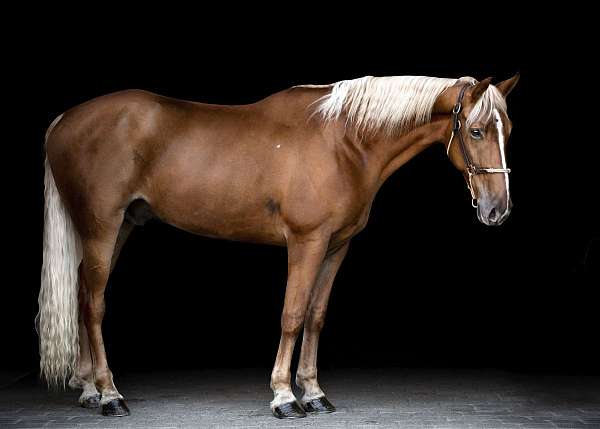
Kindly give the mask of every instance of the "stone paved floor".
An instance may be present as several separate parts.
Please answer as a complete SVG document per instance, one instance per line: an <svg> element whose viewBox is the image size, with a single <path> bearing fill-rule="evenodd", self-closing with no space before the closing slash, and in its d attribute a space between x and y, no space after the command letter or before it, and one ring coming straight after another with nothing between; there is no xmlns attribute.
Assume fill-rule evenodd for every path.
<svg viewBox="0 0 600 429"><path fill-rule="evenodd" d="M133 415L123 418L104 418L95 410L81 409L76 402L78 393L71 391L52 393L38 383L34 375L0 388L0 428L127 428L234 427L257 428L268 427L289 428L310 426L324 428L359 428L382 427L423 428L600 428L600 377L530 376L497 371L437 370L356 370L322 371L321 381L330 399L338 408L337 413L311 416L297 420L278 420L272 417L268 406L271 396L268 386L269 370L218 370L191 372L168 372L116 375L119 388L128 400Z"/></svg>

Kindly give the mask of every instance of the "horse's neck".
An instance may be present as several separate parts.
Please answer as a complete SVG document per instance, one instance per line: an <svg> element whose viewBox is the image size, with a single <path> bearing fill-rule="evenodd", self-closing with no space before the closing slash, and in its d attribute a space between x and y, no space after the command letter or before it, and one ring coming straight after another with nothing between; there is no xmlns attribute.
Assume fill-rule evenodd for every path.
<svg viewBox="0 0 600 429"><path fill-rule="evenodd" d="M449 118L447 115L435 115L430 123L421 126L397 138L370 142L369 146L374 158L374 168L378 170L379 186L392 174L403 165L415 156L432 144L443 140L446 129L447 130Z"/></svg>

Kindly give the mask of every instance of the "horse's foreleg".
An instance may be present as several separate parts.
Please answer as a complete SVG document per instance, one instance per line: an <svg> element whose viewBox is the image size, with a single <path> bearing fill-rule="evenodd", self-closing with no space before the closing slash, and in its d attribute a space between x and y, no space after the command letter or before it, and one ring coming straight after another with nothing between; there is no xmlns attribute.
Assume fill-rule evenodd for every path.
<svg viewBox="0 0 600 429"><path fill-rule="evenodd" d="M310 305L306 316L301 353L296 378L296 383L304 392L301 402L305 410L309 412L330 412L335 411L335 407L330 403L321 389L317 380L317 355L319 336L324 323L330 293L337 272L347 252L348 244L346 244L329 255L324 260L311 295Z"/></svg>
<svg viewBox="0 0 600 429"><path fill-rule="evenodd" d="M288 242L288 278L283 311L281 321L282 332L278 351L271 378L271 387L274 393L274 399L271 403L271 408L275 416L281 418L288 418L305 417L305 413L293 394L290 383L291 376L290 367L295 342L304 322L306 312L310 297L310 293L325 254L329 236L315 235L311 237L289 237Z"/></svg>
<svg viewBox="0 0 600 429"><path fill-rule="evenodd" d="M83 257L80 273L80 280L86 289L87 296L84 317L90 344L91 353L94 367L94 378L96 387L102 395L101 402L102 411L103 415L121 416L128 415L129 411L125 402L113 383L113 376L108 366L101 328L105 308L104 293L111 267L112 258L122 219L111 222L103 222L101 231L97 231L92 237L82 237Z"/></svg>

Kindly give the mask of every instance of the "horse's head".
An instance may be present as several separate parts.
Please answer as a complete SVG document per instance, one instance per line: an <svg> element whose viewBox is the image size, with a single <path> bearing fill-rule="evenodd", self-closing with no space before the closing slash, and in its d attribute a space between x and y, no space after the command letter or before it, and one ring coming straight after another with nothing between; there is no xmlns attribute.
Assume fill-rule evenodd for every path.
<svg viewBox="0 0 600 429"><path fill-rule="evenodd" d="M447 133L446 148L451 161L463 174L471 193L473 206L477 208L478 220L487 225L501 225L509 215L512 205L509 188L509 170L506 163L507 142L512 126L507 114L506 97L516 84L519 78L519 74L494 86L490 84L492 78L488 78L474 84L469 80L460 79L449 93L448 104L452 103L451 126Z"/></svg>

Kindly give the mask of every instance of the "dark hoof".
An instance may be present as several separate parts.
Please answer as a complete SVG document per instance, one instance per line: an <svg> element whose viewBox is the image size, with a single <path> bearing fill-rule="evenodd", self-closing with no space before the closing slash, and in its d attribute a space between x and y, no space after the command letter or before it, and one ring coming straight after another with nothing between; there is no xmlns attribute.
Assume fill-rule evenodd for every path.
<svg viewBox="0 0 600 429"><path fill-rule="evenodd" d="M122 399L114 399L109 402L102 405L102 415L107 416L119 417L126 416L130 415L130 412L124 400Z"/></svg>
<svg viewBox="0 0 600 429"><path fill-rule="evenodd" d="M278 418L283 419L288 419L301 418L306 417L306 414L302 407L295 401L294 402L286 403L278 406L273 409L273 415Z"/></svg>
<svg viewBox="0 0 600 429"><path fill-rule="evenodd" d="M100 405L101 396L100 394L96 394L96 395L91 396L84 399L80 401L80 403L81 407L86 408L98 408Z"/></svg>
<svg viewBox="0 0 600 429"><path fill-rule="evenodd" d="M307 413L311 412L318 413L330 413L336 411L335 407L324 395L322 397L310 400L303 404L304 409Z"/></svg>

